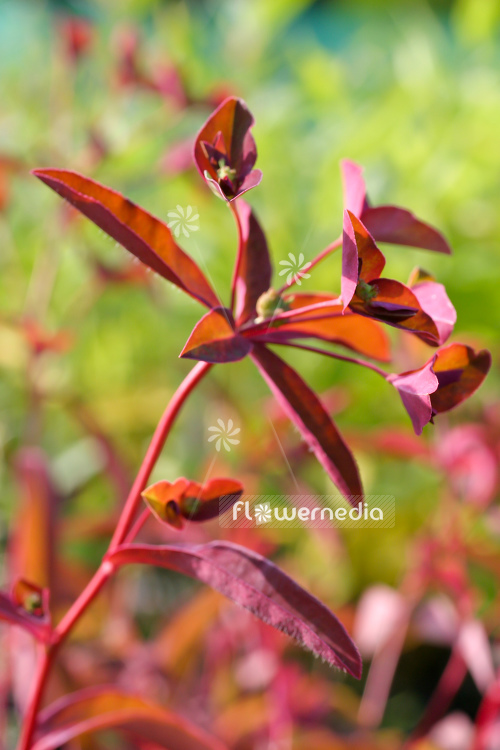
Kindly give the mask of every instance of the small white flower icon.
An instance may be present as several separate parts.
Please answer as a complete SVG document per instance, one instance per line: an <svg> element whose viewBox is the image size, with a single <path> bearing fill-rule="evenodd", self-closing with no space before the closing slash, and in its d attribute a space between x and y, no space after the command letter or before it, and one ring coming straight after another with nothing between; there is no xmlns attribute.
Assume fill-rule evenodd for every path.
<svg viewBox="0 0 500 750"><path fill-rule="evenodd" d="M178 204L175 211L169 211L167 216L171 218L167 226L172 229L174 234L178 238L182 232L185 237L189 237L190 233L199 230L199 227L197 223L199 219L199 215L191 205L188 205L185 209Z"/></svg>
<svg viewBox="0 0 500 750"><path fill-rule="evenodd" d="M233 428L234 424L232 419L228 419L227 428L222 419L218 418L217 422L218 426L210 426L208 430L214 433L208 438L208 442L216 441L215 447L218 452L220 452L222 446L229 453L231 449L230 445L237 445L240 443L240 439L235 439L234 436L240 433L240 428Z"/></svg>
<svg viewBox="0 0 500 750"><path fill-rule="evenodd" d="M271 521L272 514L270 505L268 503L264 503L256 506L254 510L254 514L257 522L259 524Z"/></svg>
<svg viewBox="0 0 500 750"><path fill-rule="evenodd" d="M302 278L310 278L310 274L305 272L311 265L310 261L304 264L304 253L299 254L298 261L293 253L289 253L288 256L289 260L280 261L280 265L285 266L279 273L279 276L287 275L287 284L294 282L300 286Z"/></svg>

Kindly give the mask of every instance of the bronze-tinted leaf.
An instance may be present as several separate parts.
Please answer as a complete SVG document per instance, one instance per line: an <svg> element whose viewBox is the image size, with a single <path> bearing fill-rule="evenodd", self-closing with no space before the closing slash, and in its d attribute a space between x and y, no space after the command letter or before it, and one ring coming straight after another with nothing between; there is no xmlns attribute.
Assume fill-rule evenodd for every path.
<svg viewBox="0 0 500 750"><path fill-rule="evenodd" d="M368 294L363 298L364 289L359 287L350 304L352 310L362 315L366 315L395 327L414 333L428 344L435 346L439 345L440 338L438 328L430 316L424 312L415 294L407 286L394 280L381 278L375 280L368 285Z"/></svg>
<svg viewBox="0 0 500 750"><path fill-rule="evenodd" d="M224 199L231 201L259 183L262 176L261 171L253 169L257 156L255 142L250 132L254 119L243 100L235 97L228 97L211 115L196 137L194 151L194 157L198 170L210 186Z"/></svg>
<svg viewBox="0 0 500 750"><path fill-rule="evenodd" d="M491 354L486 350L481 350L476 354L473 349L465 345L456 343L441 349L437 354L433 369L439 381L439 386L436 392L431 395L431 402L434 413L441 413L453 408L474 393L484 380L491 366Z"/></svg>
<svg viewBox="0 0 500 750"><path fill-rule="evenodd" d="M213 478L203 485L196 482L181 478L172 483L165 481L157 482L146 489L142 494L143 499L154 514L159 520L177 528L182 528L185 520L198 522L213 519L219 515L219 502L224 498L224 507L228 508L240 497L243 491L243 486L237 480L222 478Z"/></svg>
<svg viewBox="0 0 500 750"><path fill-rule="evenodd" d="M252 342L235 331L233 318L230 311L226 308L218 307L205 314L195 326L189 338L180 355L180 357L214 363L220 363L236 361L242 359L248 354L252 347Z"/></svg>
<svg viewBox="0 0 500 750"><path fill-rule="evenodd" d="M333 482L355 508L362 497L362 489L357 466L353 456L330 417L313 391L292 368L266 347L257 343L252 351L252 357L271 390L287 415L298 428L304 439L313 451Z"/></svg>
<svg viewBox="0 0 500 750"><path fill-rule="evenodd" d="M355 292L359 280L370 282L379 277L385 265L385 258L376 245L375 241L361 221L350 210L344 211L343 235L341 293L344 309L348 306Z"/></svg>
<svg viewBox="0 0 500 750"><path fill-rule="evenodd" d="M297 322L292 318L276 327L271 327L267 333L259 334L259 341L283 341L308 338L314 338L340 345L370 358L385 362L390 361L390 343L389 338L382 326L377 322L369 318L358 315L347 310L345 315L338 315L310 320L304 319ZM338 305L339 314L342 310L342 306Z"/></svg>
<svg viewBox="0 0 500 750"><path fill-rule="evenodd" d="M57 169L37 169L32 173L41 180L140 260L160 275L209 307L213 307L219 304L215 294L199 267L175 242L167 225L117 192L74 172Z"/></svg>

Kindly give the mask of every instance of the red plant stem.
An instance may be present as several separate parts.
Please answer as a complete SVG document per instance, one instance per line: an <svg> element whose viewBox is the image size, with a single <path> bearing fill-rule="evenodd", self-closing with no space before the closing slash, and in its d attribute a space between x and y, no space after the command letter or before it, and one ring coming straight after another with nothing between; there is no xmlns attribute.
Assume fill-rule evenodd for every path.
<svg viewBox="0 0 500 750"><path fill-rule="evenodd" d="M198 362L181 384L173 396L156 429L147 452L128 497L109 547L111 553L125 538L129 530L141 498L141 494L144 489L161 451L173 423L186 398L197 384L213 365L205 362Z"/></svg>
<svg viewBox="0 0 500 750"><path fill-rule="evenodd" d="M329 245L313 259L307 267L306 270L309 273L311 269L327 257L342 245L342 235ZM283 294L288 289L295 284L295 276L293 276L289 283L285 283L278 291L279 294Z"/></svg>
<svg viewBox="0 0 500 750"><path fill-rule="evenodd" d="M235 200L229 203L230 209L235 219L238 233L238 249L233 274L231 286L231 296L230 309L233 314L234 311L236 289L236 285L242 258L243 244L243 235L241 223L235 204Z"/></svg>
<svg viewBox="0 0 500 750"><path fill-rule="evenodd" d="M127 499L108 550L110 552L123 542L130 529L145 486L160 454L175 419L184 402L195 387L212 366L210 363L198 362L183 381L174 394L158 424L148 449ZM108 561L104 560L84 590L70 608L53 633L53 641L44 651L39 661L34 682L33 693L23 725L18 750L28 750L31 746L40 704L49 672L59 649L75 624L95 598L101 589L114 572L114 566Z"/></svg>
<svg viewBox="0 0 500 750"><path fill-rule="evenodd" d="M288 311L282 312L270 319L257 323L252 322L244 325L239 328L240 333L247 336L263 333L267 333L271 324L276 323L289 322L294 323L309 322L317 320L331 319L344 316L341 311L335 313L322 311L340 303L337 297L320 303L316 303ZM318 315L312 316L306 315L306 313L318 311Z"/></svg>
<svg viewBox="0 0 500 750"><path fill-rule="evenodd" d="M274 340L270 336L265 342L275 345L282 345L312 352L330 357L342 361L365 367L375 372L386 379L388 374L383 370L377 366L364 360L342 355L315 347L281 340Z"/></svg>
<svg viewBox="0 0 500 750"><path fill-rule="evenodd" d="M27 713L24 719L19 745L19 750L28 750L31 744L31 740L34 732L37 718L38 710L51 664L50 652L44 648L41 656L39 659L33 685L32 692Z"/></svg>

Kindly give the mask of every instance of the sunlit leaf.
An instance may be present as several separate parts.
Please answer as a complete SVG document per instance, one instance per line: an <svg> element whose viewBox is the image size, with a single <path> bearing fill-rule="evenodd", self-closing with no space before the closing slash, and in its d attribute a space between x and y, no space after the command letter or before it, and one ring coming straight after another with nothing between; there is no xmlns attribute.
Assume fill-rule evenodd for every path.
<svg viewBox="0 0 500 750"><path fill-rule="evenodd" d="M120 194L90 179L71 171L56 169L37 169L32 172L41 180L140 260L160 275L209 307L215 307L218 303L217 297L203 274L197 265L175 242L167 225Z"/></svg>
<svg viewBox="0 0 500 750"><path fill-rule="evenodd" d="M235 331L234 324L230 311L222 307L218 307L205 314L195 326L189 338L180 355L181 357L215 363L230 362L240 360L248 354L252 347L252 342Z"/></svg>
<svg viewBox="0 0 500 750"><path fill-rule="evenodd" d="M194 157L198 170L210 186L224 199L230 201L259 184L262 177L260 170L253 169L257 156L257 152L255 142L250 132L254 119L243 100L235 97L229 97L212 114L199 132L195 140Z"/></svg>
<svg viewBox="0 0 500 750"><path fill-rule="evenodd" d="M146 489L141 495L156 517L161 521L178 528L182 528L185 520L200 522L209 520L218 516L220 501L224 498L224 507L228 508L240 497L243 491L243 486L237 480L221 478L213 478L203 485L196 482L181 478L172 483L165 481L157 482Z"/></svg>

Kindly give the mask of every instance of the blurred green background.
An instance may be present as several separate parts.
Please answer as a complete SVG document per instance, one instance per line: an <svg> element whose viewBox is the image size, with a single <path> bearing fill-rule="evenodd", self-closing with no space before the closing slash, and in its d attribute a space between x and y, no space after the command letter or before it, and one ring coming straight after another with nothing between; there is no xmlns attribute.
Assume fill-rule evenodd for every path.
<svg viewBox="0 0 500 750"><path fill-rule="evenodd" d="M0 153L19 158L23 165L9 180L10 199L0 218L1 316L0 342L2 433L6 459L22 440L27 408L25 383L26 351L12 323L28 315L50 330L66 329L74 333L74 346L63 356L47 354L36 365L35 379L51 397L39 439L63 474L68 447L79 444L86 463L85 442L60 405L61 398L78 398L90 407L133 467L138 465L145 443L168 397L190 365L176 359L201 309L160 280L152 280L152 295L132 286L116 285L96 293L93 260L119 267L126 254L87 222L65 222L58 199L27 173L30 168L47 165L80 170L119 190L163 218L178 204L197 206L200 229L181 243L208 272L222 298L227 300L236 235L228 210L207 190L193 170L172 177L160 167L169 146L196 132L212 108L199 102L182 110L156 93L116 84L120 40L131 27L140 34L139 59L146 72L161 64L176 65L192 98L202 99L218 86L244 97L256 118L255 135L264 182L248 196L266 230L276 265L290 253L303 252L307 261L338 235L341 222L340 158L347 157L364 164L370 199L406 206L444 231L455 251L451 258L402 248L387 249L387 275L404 280L417 263L443 280L459 313L454 339L492 348L497 363L497 331L500 324L498 176L500 172L499 3L488 0L450 3L322 2L271 0L212 2L100 2L50 3L1 0L0 7ZM254 402L267 394L249 362L217 368L181 424L157 472L172 475L198 472L211 456L206 429L219 415L242 426L242 455L268 424ZM401 509L398 526L374 568L369 555L356 562L359 587L366 575L397 580L406 533L423 522L434 498L436 478L420 467L376 460L358 452L368 493L395 493ZM337 418L342 429L368 433L382 425L409 425L396 395L369 373L301 354L289 357L320 392L339 385L348 405ZM89 20L94 28L93 44L76 66L65 62L60 21L69 11ZM305 286L338 291L339 257L335 256ZM482 391L450 418L456 422L494 397L499 374L494 371ZM106 144L106 157L94 165L84 159L93 132ZM80 503L106 504L106 488L97 482ZM313 467L315 486L331 491L318 467ZM5 518L13 504L12 494L2 493Z"/></svg>
<svg viewBox="0 0 500 750"><path fill-rule="evenodd" d="M115 505L93 444L65 406L76 401L89 410L132 470L137 469L152 431L169 397L191 365L177 358L202 308L158 278L148 286L120 284L96 285L95 262L121 268L127 254L86 221L69 221L58 198L28 174L32 167L51 166L79 170L123 193L164 219L177 205L197 207L200 228L180 243L208 272L222 299L227 301L237 235L228 209L213 197L193 169L173 175L161 167L170 147L195 134L212 109L203 100L218 86L245 98L253 114L263 183L248 196L266 230L276 267L291 252L309 259L340 234L342 205L339 159L347 157L364 164L370 199L405 206L444 231L455 252L451 258L394 246L387 250L387 275L405 281L414 265L422 265L444 283L459 315L453 340L492 348L495 366L482 391L440 424L478 417L483 405L495 400L498 384L499 274L500 76L500 4L495 0L444 2L308 2L304 0L222 0L218 2L162 2L111 0L53 3L0 0L0 153L21 162L7 177L9 195L0 217L0 437L3 448L1 511L5 531L17 503L10 467L11 456L24 441L35 439L49 455L56 480L73 498L62 510L67 515L104 513ZM333 387L344 407L336 417L341 429L353 439L368 494L395 494L398 520L394 530L343 532L347 556L336 566L337 549L327 561L308 533L289 532L296 568L307 559L307 573L318 593L328 590L331 603L348 602L374 581L398 582L406 568L409 545L417 532L427 525L445 481L438 473L420 463L373 456L360 442L385 425L411 429L397 395L369 372L295 353L286 356L321 393ZM248 455L268 445L267 390L248 361L216 368L185 410L154 475L160 479L186 475L201 480L215 457L206 429L220 417L242 428L239 448L217 461L230 474L248 476L254 492L275 492L291 484L280 450L259 472L248 465ZM182 109L156 92L116 83L122 35L132 28L140 34L139 60L145 72L166 64L176 66L194 103ZM73 346L64 354L45 353L32 364L18 322L27 316L49 330L65 329L73 335ZM67 12L86 18L94 28L91 48L75 65L65 62L61 20ZM339 291L340 260L337 255L316 270L302 288ZM296 470L318 493L329 493L333 488L315 462ZM33 427L30 391L34 385L43 395L43 418ZM90 158L95 136L106 145L102 160ZM408 359L404 341L396 354L395 369ZM427 427L423 441L439 438L440 425ZM100 548L85 553L97 559Z"/></svg>

